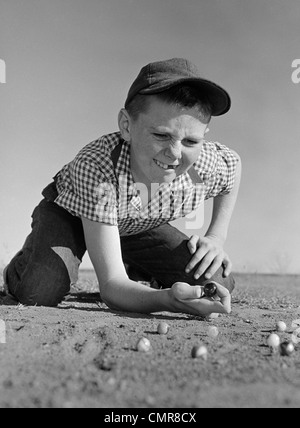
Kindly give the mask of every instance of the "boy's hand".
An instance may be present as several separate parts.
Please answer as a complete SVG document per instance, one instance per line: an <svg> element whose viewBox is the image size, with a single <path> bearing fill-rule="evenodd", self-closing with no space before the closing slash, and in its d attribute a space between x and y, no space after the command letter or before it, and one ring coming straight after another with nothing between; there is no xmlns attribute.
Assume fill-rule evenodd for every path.
<svg viewBox="0 0 300 428"><path fill-rule="evenodd" d="M218 284L217 287L217 296L213 299L203 298L204 294L204 287L198 286L190 286L189 284L179 282L174 284L170 290L172 298L172 302L176 312L182 312L198 316L206 317L214 313L229 314L231 313L231 296L228 290L224 287Z"/></svg>
<svg viewBox="0 0 300 428"><path fill-rule="evenodd" d="M188 248L193 257L187 266L186 273L191 273L200 262L194 276L197 281L204 273L207 279L209 279L218 271L221 266L225 266L224 276L228 277L232 270L232 264L229 257L223 248L223 243L218 238L209 236L202 238L196 235L193 235L188 243Z"/></svg>

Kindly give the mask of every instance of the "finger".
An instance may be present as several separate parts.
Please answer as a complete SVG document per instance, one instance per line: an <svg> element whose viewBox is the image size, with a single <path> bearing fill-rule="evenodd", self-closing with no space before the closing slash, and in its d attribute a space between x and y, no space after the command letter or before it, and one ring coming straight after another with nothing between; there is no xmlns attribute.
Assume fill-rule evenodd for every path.
<svg viewBox="0 0 300 428"><path fill-rule="evenodd" d="M226 312L227 313L231 313L231 297L230 293L226 288L221 285L216 283L217 287L217 294L221 300L221 304L222 304Z"/></svg>
<svg viewBox="0 0 300 428"><path fill-rule="evenodd" d="M223 262L223 258L219 256L215 258L213 262L207 270L205 274L205 277L208 279L212 278L212 277L219 269L222 266Z"/></svg>
<svg viewBox="0 0 300 428"><path fill-rule="evenodd" d="M229 298L227 297L222 299L218 297L209 299L209 298L200 299L202 300L202 302L206 300L210 302L210 305L206 305L208 306L211 312L210 313L230 314L231 312L231 298L229 294Z"/></svg>
<svg viewBox="0 0 300 428"><path fill-rule="evenodd" d="M200 278L208 269L212 264L215 258L215 255L211 253L207 253L205 257L202 260L199 266L196 271L194 276L196 280Z"/></svg>
<svg viewBox="0 0 300 428"><path fill-rule="evenodd" d="M188 264L186 268L186 273L190 273L201 261L206 255L208 252L208 250L200 247L196 253L195 252L194 256Z"/></svg>
<svg viewBox="0 0 300 428"><path fill-rule="evenodd" d="M173 290L174 296L175 296L177 300L183 301L187 300L200 299L204 294L204 287L198 286L190 286L190 285L186 283L179 282L174 284L172 288Z"/></svg>
<svg viewBox="0 0 300 428"><path fill-rule="evenodd" d="M214 313L225 314L229 314L231 311L231 305L224 306L221 302L215 301L211 299L204 298L199 300L188 300L180 301L184 308L186 312L191 313L198 316L206 317Z"/></svg>
<svg viewBox="0 0 300 428"><path fill-rule="evenodd" d="M223 263L225 267L225 269L224 273L225 277L227 277L231 274L233 266L233 265L230 259L228 257Z"/></svg>
<svg viewBox="0 0 300 428"><path fill-rule="evenodd" d="M216 282L213 283L217 286L216 294L211 300L218 302L222 305L224 309L224 313L231 313L231 295L229 291L223 286Z"/></svg>
<svg viewBox="0 0 300 428"><path fill-rule="evenodd" d="M224 302L220 303L222 302L215 301L214 306L214 308L212 308L212 313L230 314L231 312L231 303L230 301Z"/></svg>
<svg viewBox="0 0 300 428"><path fill-rule="evenodd" d="M196 251L199 243L200 237L196 235L193 235L190 239L188 243L188 248L192 256Z"/></svg>
<svg viewBox="0 0 300 428"><path fill-rule="evenodd" d="M230 293L227 288L226 288L222 285L217 282L213 281L217 288L217 294L221 299L226 298L229 296L230 298Z"/></svg>

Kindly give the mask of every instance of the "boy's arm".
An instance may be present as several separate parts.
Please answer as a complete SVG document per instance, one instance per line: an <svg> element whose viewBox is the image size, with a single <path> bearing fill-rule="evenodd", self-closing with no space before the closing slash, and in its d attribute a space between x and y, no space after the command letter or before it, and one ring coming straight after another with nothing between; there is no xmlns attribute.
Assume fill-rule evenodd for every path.
<svg viewBox="0 0 300 428"><path fill-rule="evenodd" d="M187 284L179 283L175 284L171 289L159 290L155 290L133 281L128 278L122 259L121 245L118 227L95 222L82 218L87 248L98 278L101 296L104 302L112 309L131 312L148 313L165 311L178 312L183 312L194 315L201 316L207 316L213 313L229 313L231 310L231 302L229 292L221 286L218 292L221 301L212 301L205 299L199 299L203 293L202 287L192 287Z"/></svg>
<svg viewBox="0 0 300 428"><path fill-rule="evenodd" d="M241 180L242 166L240 157L235 153L238 160L236 170L235 183L231 192L226 195L220 195L214 198L212 220L207 232L203 239L195 235L191 237L188 246L193 257L187 267L187 272L193 270L200 262L200 264L194 275L202 276L205 273L206 278L211 278L223 264L225 267L225 276L229 276L232 268L232 264L228 256L223 249L228 233L229 226L236 203L238 195Z"/></svg>
<svg viewBox="0 0 300 428"><path fill-rule="evenodd" d="M211 223L205 236L208 237L214 238L220 241L220 243L224 244L227 238L230 223L234 209L236 204L240 186L241 181L242 167L241 160L235 152L235 157L240 160L237 162L235 181L234 186L232 190L229 194L217 196L214 200L212 219Z"/></svg>
<svg viewBox="0 0 300 428"><path fill-rule="evenodd" d="M167 310L166 296L162 293L132 281L128 278L122 258L120 239L118 227L116 226L93 222L86 219L82 219L88 252L96 272L100 288L101 297L108 306L114 309L120 309L125 311L142 312L150 313L154 311L162 311Z"/></svg>

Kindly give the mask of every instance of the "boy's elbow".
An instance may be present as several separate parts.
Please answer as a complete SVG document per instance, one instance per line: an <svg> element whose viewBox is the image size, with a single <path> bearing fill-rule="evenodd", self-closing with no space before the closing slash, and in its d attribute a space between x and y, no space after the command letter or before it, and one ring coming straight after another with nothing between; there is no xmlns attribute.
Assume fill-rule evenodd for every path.
<svg viewBox="0 0 300 428"><path fill-rule="evenodd" d="M237 153L235 151L235 154L237 161L238 168L241 172L242 168L242 160L241 156Z"/></svg>
<svg viewBox="0 0 300 428"><path fill-rule="evenodd" d="M118 295L116 291L115 291L112 283L111 283L104 285L100 285L100 293L101 299L109 309L116 311L122 311L122 308L118 300L117 295Z"/></svg>
<svg viewBox="0 0 300 428"><path fill-rule="evenodd" d="M230 156L231 160L235 161L233 160L235 160L239 163L241 163L241 156L236 151L231 148L230 149Z"/></svg>
<svg viewBox="0 0 300 428"><path fill-rule="evenodd" d="M236 181L238 184L239 186L241 181L242 175L242 160L239 154L233 151L233 153L237 162L236 163L235 173Z"/></svg>
<svg viewBox="0 0 300 428"><path fill-rule="evenodd" d="M236 151L232 150L232 153L237 161L237 164L241 166L242 164L242 159L241 157Z"/></svg>
<svg viewBox="0 0 300 428"><path fill-rule="evenodd" d="M100 292L100 296L103 303L110 309L116 311L120 311L121 309L113 300L111 296L110 295L106 293L101 290Z"/></svg>
<svg viewBox="0 0 300 428"><path fill-rule="evenodd" d="M101 301L111 309L113 309L114 304L113 303L111 296L111 294L108 289L105 285L100 283L101 284L99 284Z"/></svg>
<svg viewBox="0 0 300 428"><path fill-rule="evenodd" d="M101 296L101 298L104 304L111 310L119 312L123 310L122 309L110 300L108 299L106 299Z"/></svg>

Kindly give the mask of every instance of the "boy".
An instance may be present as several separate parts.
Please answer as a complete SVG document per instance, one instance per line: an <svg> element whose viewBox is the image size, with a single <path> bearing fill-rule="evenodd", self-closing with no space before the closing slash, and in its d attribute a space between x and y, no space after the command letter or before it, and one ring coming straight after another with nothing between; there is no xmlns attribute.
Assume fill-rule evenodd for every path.
<svg viewBox="0 0 300 428"><path fill-rule="evenodd" d="M33 214L32 231L21 250L6 268L4 274L7 291L24 305L56 306L70 290L70 284L76 282L79 266L87 249L98 278L102 300L112 309L144 313L163 311L182 312L199 316L208 316L213 313L231 313L231 293L234 288L234 280L231 275L231 261L223 249L238 193L241 173L241 163L238 155L221 144L208 142L204 139L212 116L219 116L229 111L231 103L228 93L216 84L201 78L195 66L187 60L175 58L150 64L144 67L131 87L125 105L118 116L119 132L102 137L88 145L54 177L54 182L43 191L44 198ZM189 239L168 222L187 215L199 207L203 199L215 198L212 221L204 238L194 236ZM162 289L147 287L133 280L132 270L154 278ZM212 280L217 286L217 295L209 300L204 295L204 285Z"/></svg>

